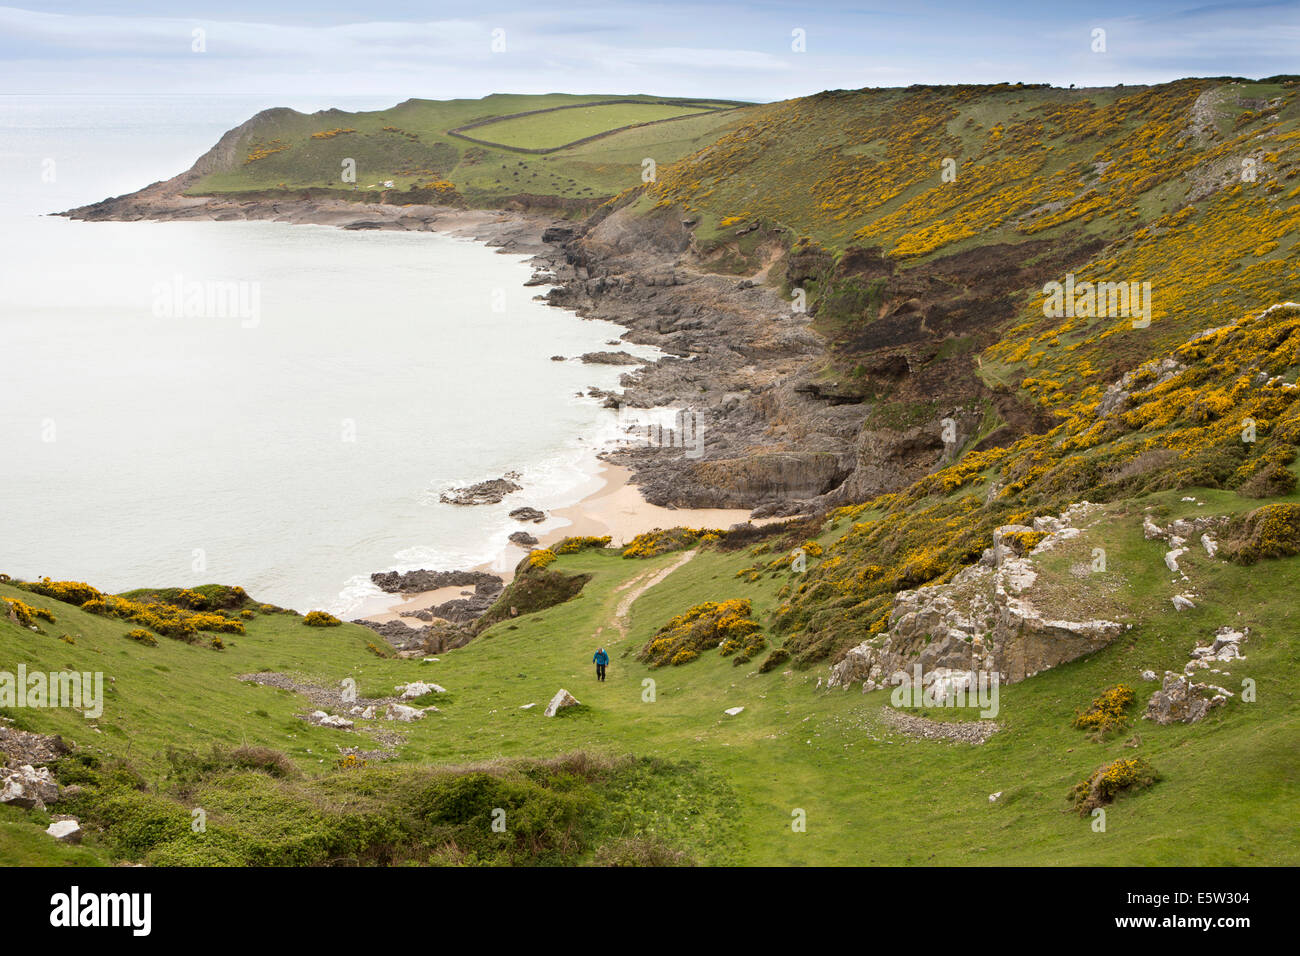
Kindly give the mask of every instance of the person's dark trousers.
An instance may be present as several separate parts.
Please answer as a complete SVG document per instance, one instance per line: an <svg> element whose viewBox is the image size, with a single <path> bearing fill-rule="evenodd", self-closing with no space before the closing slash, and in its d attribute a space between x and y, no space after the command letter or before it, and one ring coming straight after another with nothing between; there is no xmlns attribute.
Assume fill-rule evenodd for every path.
<svg viewBox="0 0 1300 956"><path fill-rule="evenodd" d="M597 670L598 681L604 681L605 677L606 665L602 664L596 664Z"/></svg>

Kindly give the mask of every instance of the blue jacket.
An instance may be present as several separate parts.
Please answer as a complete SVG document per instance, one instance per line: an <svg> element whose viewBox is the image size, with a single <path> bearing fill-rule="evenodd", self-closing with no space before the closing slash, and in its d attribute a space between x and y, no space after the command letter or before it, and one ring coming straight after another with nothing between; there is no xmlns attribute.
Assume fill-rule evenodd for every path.
<svg viewBox="0 0 1300 956"><path fill-rule="evenodd" d="M609 655L603 651L597 651L593 657L594 662L599 665L608 665L609 661Z"/></svg>

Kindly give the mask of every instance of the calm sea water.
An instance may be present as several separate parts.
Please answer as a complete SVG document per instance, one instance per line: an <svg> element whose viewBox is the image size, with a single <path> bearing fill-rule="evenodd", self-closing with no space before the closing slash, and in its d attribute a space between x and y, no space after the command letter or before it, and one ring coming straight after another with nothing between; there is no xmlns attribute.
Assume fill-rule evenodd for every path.
<svg viewBox="0 0 1300 956"><path fill-rule="evenodd" d="M547 508L573 503L591 488L595 446L608 431L612 414L576 392L616 386L621 369L548 360L601 348L622 329L543 306L522 284L532 272L523 259L436 234L359 232L269 223L76 223L43 215L175 175L237 122L270 103L208 99L95 99L0 96L0 570L16 575L73 578L115 591L148 585L241 584L258 598L287 606L353 613L377 593L367 582L370 571L514 562L504 537L520 527L506 513L523 504ZM497 506L466 508L438 503L447 487L497 476L520 471L524 490ZM288 104L299 108L384 106L379 104Z"/></svg>

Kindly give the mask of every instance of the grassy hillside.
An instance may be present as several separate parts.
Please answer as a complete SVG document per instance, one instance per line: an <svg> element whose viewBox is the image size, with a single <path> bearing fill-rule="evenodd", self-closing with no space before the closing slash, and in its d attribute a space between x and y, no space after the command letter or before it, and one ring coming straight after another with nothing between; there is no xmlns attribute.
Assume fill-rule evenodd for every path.
<svg viewBox="0 0 1300 956"><path fill-rule="evenodd" d="M366 649L373 635L357 626L313 629L291 614L259 614L222 651L166 639L151 649L124 638L125 623L0 585L0 596L51 609L57 620L38 634L0 620L6 667L101 669L112 682L103 716L93 721L67 711L9 710L21 727L62 733L98 761L65 761L59 775L89 787L74 805L102 827L77 851L35 839L46 818L39 813L5 810L0 821L0 855L41 862L110 862L121 856L153 862L273 859L265 816L303 839L291 842L302 861L323 862L329 852L365 861L448 862L457 857L426 841L430 781L451 766L463 778L477 764L573 797L581 850L525 852L518 860L593 861L619 840L649 841L658 853L696 862L1125 864L1297 863L1294 847L1276 840L1297 811L1295 607L1286 584L1300 570L1297 557L1263 562L1251 568L1193 559L1185 563L1204 599L1195 611L1178 614L1167 601L1160 543L1142 539L1139 510L1116 505L1092 533L1110 549L1114 575L1128 582L1114 611L1134 628L1106 651L1001 689L999 731L984 745L913 739L885 725L888 693L827 692L816 687L821 671L737 666L714 651L689 664L654 669L637 662L635 653L663 623L690 604L747 597L766 623L790 572L762 575L753 584L737 574L755 561L751 553L705 549L633 604L626 638L612 625L621 583L676 561L677 552L641 561L603 549L562 556L550 567L592 576L580 597L500 625L436 662L381 659ZM1234 662L1232 687L1245 677L1258 681L1258 699L1216 711L1202 725L1164 727L1134 720L1131 730L1101 743L1072 728L1072 717L1107 686L1137 681L1137 672L1181 668L1194 644L1223 623L1252 628L1245 661ZM395 761L347 767L337 748L380 746L364 735L310 726L294 716L313 708L301 695L236 680L237 675L272 670L333 687L352 676L363 698L412 680L436 681L449 692L433 698L439 711L411 724L357 721L407 735ZM1067 810L1066 790L1106 761L1141 754L1157 768L1161 781L1149 791L1122 798L1110 808L1106 833ZM264 758L203 758L212 744L283 751L294 766L286 773ZM570 689L583 705L558 717L546 718L540 710L559 687ZM582 772L527 769L532 763L583 750ZM597 685L588 662L596 645L611 650L610 681ZM180 827L194 805L209 812L207 835ZM355 826L359 814L372 828L359 836L330 821L343 807ZM1171 514L1193 508L1169 492L1149 501ZM1208 507L1235 505L1232 494L1198 492ZM594 771L586 764L635 754L635 761ZM131 786L112 781L119 760L126 759ZM806 811L807 832L791 830L792 812ZM194 751L198 757L168 759L168 750ZM646 678L656 681L653 703L644 698ZM961 711L927 711L948 721Z"/></svg>
<svg viewBox="0 0 1300 956"><path fill-rule="evenodd" d="M429 201L428 191L437 183L440 193L432 198L489 206L520 195L595 204L640 181L643 158L669 163L697 150L744 113L733 102L663 100L652 96L502 95L475 100L409 100L388 110L358 113L331 110L309 115L287 110L268 111L242 133L223 165L190 187L195 195L270 191L331 190L342 194L385 193L390 202L414 190L411 201ZM356 161L356 189L341 178L344 159Z"/></svg>
<svg viewBox="0 0 1300 956"><path fill-rule="evenodd" d="M245 632L216 634L155 611L157 647L126 638L133 624L3 583L0 596L50 611L40 633L0 618L0 667L101 669L113 682L103 717L91 722L67 711L10 709L17 725L74 739L82 751L59 764L60 780L86 787L70 806L95 827L80 850L43 839L41 813L0 810L0 857L47 862L502 862L1292 864L1300 861L1288 833L1300 808L1295 581L1300 570L1300 305L1299 257L1300 87L1293 77L1267 81L1189 80L1157 87L1075 90L1004 86L830 92L785 103L718 110L624 130L546 154L522 154L659 107L554 109L610 97L491 97L484 101L410 102L380 114L275 114L246 132L246 160L195 185L194 192L333 187L339 155L356 157L362 190L387 178L485 204L528 193L586 202L619 193L601 214L694 222L695 266L711 264L807 293L836 399L864 404L867 429L925 429L957 406L966 418L949 462L893 493L865 496L741 548L730 537L680 533L670 551L587 549L556 557L547 573L591 576L566 603L498 621L467 646L429 662L391 659L371 632L349 625L321 629L239 598L225 609ZM1037 562L1041 590L1059 612L1123 622L1124 632L1105 649L1002 688L997 732L981 745L916 737L899 728L888 694L823 690L827 668L859 642L881 638L898 592L949 582L994 543L994 531L1089 500L1104 508L1085 532ZM1176 670L1224 624L1251 632L1220 682L1237 696L1197 724L1160 726L1137 718L1155 687L1140 672ZM415 678L442 684L435 711L413 724L359 720L380 736L315 727L298 718L315 708L302 688L334 688L350 676L374 699ZM1042 283L1072 273L1078 281L1151 283L1149 325L1125 315L1046 316ZM1134 757L1150 763L1158 781L1113 803L1104 833L1070 810L1067 791L1106 763ZM1142 521L1223 515L1217 557L1192 542L1175 576ZM1075 714L1120 682L1138 692L1123 732L1097 739L1074 727ZM700 641L694 660L654 669L639 652L667 626ZM694 630L687 609L733 600L717 613L733 631ZM628 590L680 561L687 546L698 552L619 614ZM541 710L561 686L583 705L550 719ZM590 654L603 643L614 658L608 683L595 683ZM298 692L235 679L248 674L287 674ZM490 810L504 805L519 827L492 835ZM501 148L468 143L450 131L504 136ZM1098 548L1107 554L1105 574L1076 574ZM194 806L210 811L206 836L186 829ZM357 766L339 747L392 751ZM740 654L717 641L759 625ZM933 707L919 716L944 724L971 714ZM1193 609L1177 612L1170 597L1185 589L1198 595ZM659 163L657 183L639 181L644 156ZM789 550L803 544L809 569L794 573Z"/></svg>

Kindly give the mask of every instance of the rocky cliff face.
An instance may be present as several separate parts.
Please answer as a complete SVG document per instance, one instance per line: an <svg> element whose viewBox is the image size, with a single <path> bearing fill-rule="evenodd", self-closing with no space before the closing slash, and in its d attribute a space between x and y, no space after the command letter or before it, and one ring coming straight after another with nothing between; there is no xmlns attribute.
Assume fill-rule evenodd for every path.
<svg viewBox="0 0 1300 956"><path fill-rule="evenodd" d="M749 507L759 516L813 512L900 488L950 462L962 449L1000 446L1045 425L1008 394L993 392L977 376L973 356L1012 309L1010 294L1082 253L1080 249L1035 244L1035 266L1024 266L1024 250L978 249L904 272L874 249L851 248L837 259L814 245L794 245L776 231L765 243L769 262L749 279L710 272L717 251L703 252L691 237L691 222L669 207L639 214L627 207L603 211L580 226L549 234L560 253L547 261L557 281L547 301L629 327L628 341L657 346L673 356L623 376L621 393L605 395L607 406L638 409L671 406L689 410L700 425L700 442L633 443L610 457L633 468L645 496L656 504L681 507ZM818 304L802 311L784 289L820 289ZM840 290L861 291L863 282L871 282L868 299L845 308Z"/></svg>

